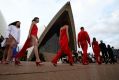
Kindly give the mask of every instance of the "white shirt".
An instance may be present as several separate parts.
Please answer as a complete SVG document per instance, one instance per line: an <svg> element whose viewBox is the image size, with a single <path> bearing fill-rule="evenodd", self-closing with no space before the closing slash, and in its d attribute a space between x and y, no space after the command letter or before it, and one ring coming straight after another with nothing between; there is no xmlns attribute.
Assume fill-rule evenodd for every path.
<svg viewBox="0 0 119 80"><path fill-rule="evenodd" d="M15 27L17 26L11 25L10 26L9 25L5 35L5 38L9 38L9 34L13 36L18 43L20 42L20 28Z"/></svg>

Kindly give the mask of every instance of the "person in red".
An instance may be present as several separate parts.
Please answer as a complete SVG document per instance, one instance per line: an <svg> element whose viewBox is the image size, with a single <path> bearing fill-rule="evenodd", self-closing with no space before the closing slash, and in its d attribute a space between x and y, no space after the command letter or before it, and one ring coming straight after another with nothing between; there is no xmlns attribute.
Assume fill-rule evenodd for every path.
<svg viewBox="0 0 119 80"><path fill-rule="evenodd" d="M78 35L78 45L80 49L80 45L83 51L82 63L85 65L89 64L88 63L88 54L87 56L88 43L91 47L90 41L90 38L87 32L85 30L84 32L84 27L81 27L80 30L81 30Z"/></svg>
<svg viewBox="0 0 119 80"><path fill-rule="evenodd" d="M101 63L100 50L100 48L98 42L97 43L96 38L93 38L92 47L94 53L95 59L96 57L96 61L98 64L102 64Z"/></svg>
<svg viewBox="0 0 119 80"><path fill-rule="evenodd" d="M34 49L33 50L35 54L36 60L36 66L40 65L40 61L41 62L39 57L38 50L38 39L37 35L38 31L38 28L36 24L39 22L39 18L37 17L35 17L32 21L31 27L30 28L28 37L23 47L19 53L17 54L15 58L16 58L15 61L16 66L17 65L21 64L20 63L19 59L24 56L26 55L24 54L27 48L31 47L29 46L34 46Z"/></svg>
<svg viewBox="0 0 119 80"><path fill-rule="evenodd" d="M57 53L55 57L53 58L52 62L54 66L57 66L57 62L59 58L60 58L63 53L67 54L69 61L70 65L73 65L73 62L72 53L70 49L68 43L69 45L69 38L68 29L68 25L64 25L64 26L60 28L60 32L59 41L60 48Z"/></svg>

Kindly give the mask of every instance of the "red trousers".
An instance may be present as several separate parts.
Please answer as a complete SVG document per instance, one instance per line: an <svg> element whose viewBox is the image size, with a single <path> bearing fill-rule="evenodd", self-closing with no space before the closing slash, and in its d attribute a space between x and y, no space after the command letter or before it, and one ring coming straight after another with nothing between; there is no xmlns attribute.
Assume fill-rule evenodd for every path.
<svg viewBox="0 0 119 80"><path fill-rule="evenodd" d="M16 56L16 58L20 58L24 56L25 56L26 49L30 47L30 44L31 40L32 39L28 38L25 43L23 47L20 51Z"/></svg>
<svg viewBox="0 0 119 80"><path fill-rule="evenodd" d="M63 53L67 54L69 62L72 63L73 63L73 60L72 53L68 46L63 46L65 47L61 47L58 51L56 55L52 61L53 63L57 64L58 59L60 58Z"/></svg>
<svg viewBox="0 0 119 80"><path fill-rule="evenodd" d="M81 45L81 47L83 52L82 63L88 63L88 55L87 54L88 44L86 41L80 43Z"/></svg>

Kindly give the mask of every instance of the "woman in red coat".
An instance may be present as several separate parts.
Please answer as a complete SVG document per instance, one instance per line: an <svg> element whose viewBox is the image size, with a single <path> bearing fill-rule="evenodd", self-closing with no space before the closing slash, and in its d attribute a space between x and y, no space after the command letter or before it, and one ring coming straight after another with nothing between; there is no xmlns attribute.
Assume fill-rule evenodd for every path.
<svg viewBox="0 0 119 80"><path fill-rule="evenodd" d="M95 59L96 57L96 61L98 64L102 64L101 63L100 50L100 48L98 42L97 43L96 38L93 38L92 47L94 53Z"/></svg>
<svg viewBox="0 0 119 80"><path fill-rule="evenodd" d="M38 49L38 39L37 35L38 31L38 28L36 24L39 22L39 18L37 17L35 17L32 21L32 23L30 28L28 37L23 47L20 52L16 55L15 64L18 65L20 64L19 58L23 57L26 50L28 48L31 46L34 46L34 49L33 50L35 54L36 60L36 66L40 65L40 61L41 62L39 58Z"/></svg>
<svg viewBox="0 0 119 80"><path fill-rule="evenodd" d="M59 42L60 48L57 53L57 54L52 61L53 65L56 66L57 66L57 62L59 58L60 58L63 53L67 54L69 61L70 65L73 65L73 62L72 53L70 49L68 43L69 45L69 38L68 29L68 25L64 25L64 26L60 28L60 33Z"/></svg>

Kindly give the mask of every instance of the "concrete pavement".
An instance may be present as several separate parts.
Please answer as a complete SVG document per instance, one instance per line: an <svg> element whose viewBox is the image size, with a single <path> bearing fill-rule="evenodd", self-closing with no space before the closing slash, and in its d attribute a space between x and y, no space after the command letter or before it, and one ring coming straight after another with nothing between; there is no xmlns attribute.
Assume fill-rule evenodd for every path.
<svg viewBox="0 0 119 80"><path fill-rule="evenodd" d="M50 62L45 62L41 64L43 65L36 67L34 62L22 62L22 66L16 66L12 63L13 64L0 64L0 80L119 80L119 64L107 64L107 65L105 64L99 65L95 63L87 65L78 64L74 64L74 66L69 66L69 64L58 64L57 68L56 66L55 68Z"/></svg>

